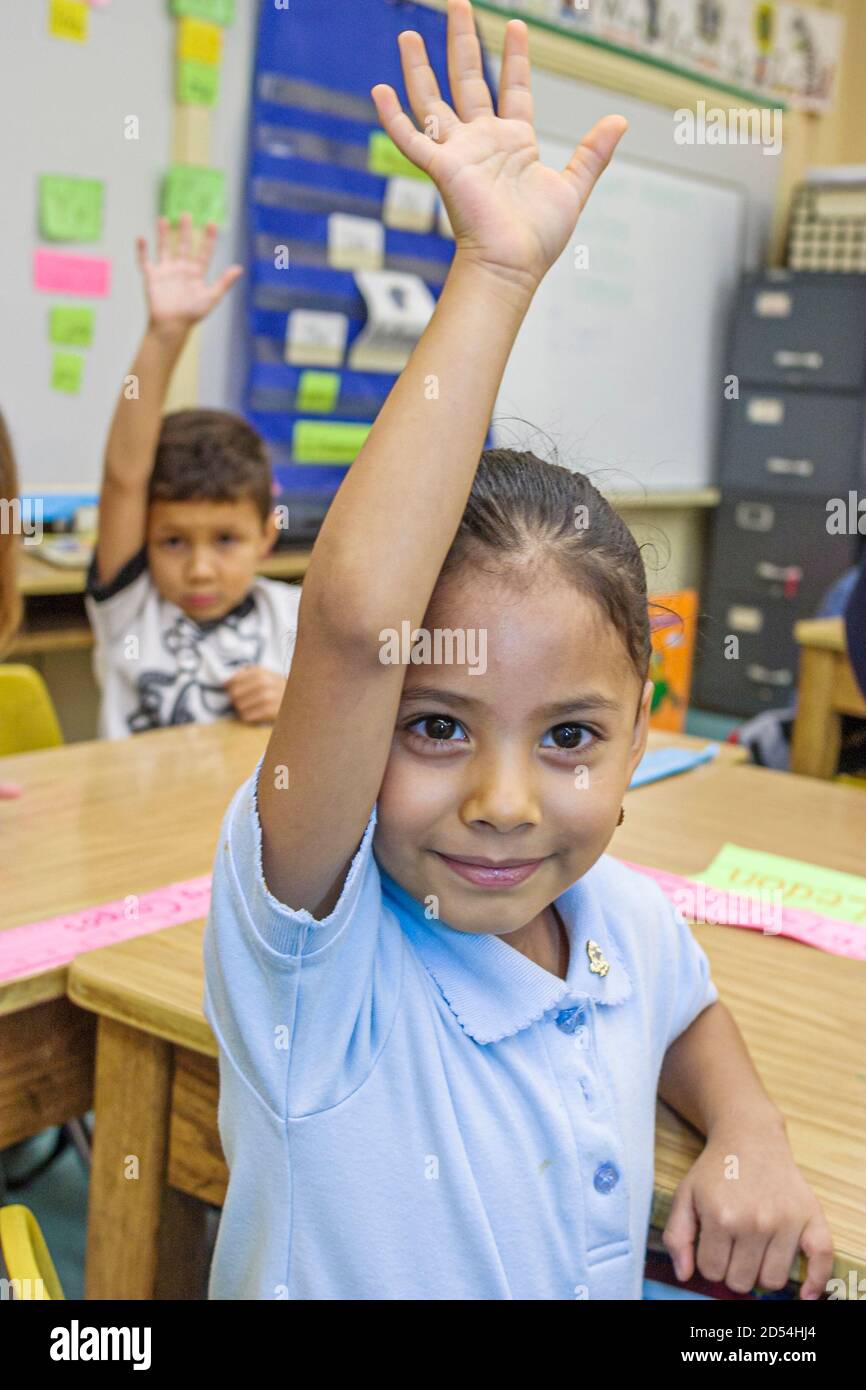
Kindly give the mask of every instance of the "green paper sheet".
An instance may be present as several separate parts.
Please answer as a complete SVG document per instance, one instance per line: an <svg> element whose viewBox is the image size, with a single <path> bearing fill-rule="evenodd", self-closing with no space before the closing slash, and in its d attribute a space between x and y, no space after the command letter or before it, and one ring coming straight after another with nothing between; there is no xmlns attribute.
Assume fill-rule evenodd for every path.
<svg viewBox="0 0 866 1390"><path fill-rule="evenodd" d="M299 420L294 425L292 446L294 459L301 463L351 464L360 450L372 426L357 424Z"/></svg>
<svg viewBox="0 0 866 1390"><path fill-rule="evenodd" d="M173 225L178 223L181 213L190 212L195 227L202 227L210 220L223 227L225 220L225 178L222 171L201 166L185 165L175 165L170 168L163 185L161 211Z"/></svg>
<svg viewBox="0 0 866 1390"><path fill-rule="evenodd" d="M219 92L219 67L189 59L177 61L177 100L181 105L215 106Z"/></svg>
<svg viewBox="0 0 866 1390"><path fill-rule="evenodd" d="M429 181L429 176L409 161L402 153L386 133L379 131L370 132L368 148L368 172L386 177L396 175Z"/></svg>
<svg viewBox="0 0 866 1390"><path fill-rule="evenodd" d="M866 924L866 878L769 853L754 851L729 843L724 845L707 869L694 878L715 887L747 894L768 893L779 889L782 905L813 911L822 915L848 922Z"/></svg>
<svg viewBox="0 0 866 1390"><path fill-rule="evenodd" d="M104 185L101 181L60 175L41 175L39 181L39 234L45 241L92 243L100 240L102 232Z"/></svg>
<svg viewBox="0 0 866 1390"><path fill-rule="evenodd" d="M76 394L80 392L83 376L84 358L77 354L65 352L54 352L52 362L51 389L68 394Z"/></svg>
<svg viewBox="0 0 866 1390"><path fill-rule="evenodd" d="M172 0L172 12L179 17L192 17L226 27L233 23L235 14L235 0Z"/></svg>
<svg viewBox="0 0 866 1390"><path fill-rule="evenodd" d="M49 340L55 344L82 347L90 346L93 335L95 314L93 308L76 306L77 307L57 306L50 311Z"/></svg>
<svg viewBox="0 0 866 1390"><path fill-rule="evenodd" d="M310 370L305 370L300 373L295 409L299 411L310 411L328 413L333 411L339 395L341 378L339 373Z"/></svg>

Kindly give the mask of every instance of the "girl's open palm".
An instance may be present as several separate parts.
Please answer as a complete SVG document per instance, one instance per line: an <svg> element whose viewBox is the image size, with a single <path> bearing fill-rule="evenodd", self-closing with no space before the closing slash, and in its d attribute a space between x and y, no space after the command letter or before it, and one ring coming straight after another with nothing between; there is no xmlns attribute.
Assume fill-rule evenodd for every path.
<svg viewBox="0 0 866 1390"><path fill-rule="evenodd" d="M443 100L421 36L412 30L398 35L403 74L412 110L424 133L413 124L392 87L380 83L371 90L382 125L399 150L434 181L444 201L458 248L484 265L534 288L564 249L582 209L628 124L618 114L603 118L586 134L562 172L541 164L533 123L527 25L517 19L507 23L497 115L484 76L470 0L448 0L448 74L456 111Z"/></svg>
<svg viewBox="0 0 866 1390"><path fill-rule="evenodd" d="M215 223L208 224L203 231L197 252L193 253L192 218L185 212L180 219L177 250L170 247L170 227L167 219L161 217L157 223L157 255L154 261L149 260L147 241L143 236L137 239L138 258L144 280L150 320L156 328L186 329L206 316L221 300L230 287L242 273L242 266L232 265L210 285L205 280L216 242L217 230Z"/></svg>

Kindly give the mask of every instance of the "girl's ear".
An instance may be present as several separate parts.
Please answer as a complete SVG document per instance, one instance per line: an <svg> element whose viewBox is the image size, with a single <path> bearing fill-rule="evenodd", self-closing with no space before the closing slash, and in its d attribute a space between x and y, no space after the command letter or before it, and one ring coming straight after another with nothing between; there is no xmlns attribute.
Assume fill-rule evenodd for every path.
<svg viewBox="0 0 866 1390"><path fill-rule="evenodd" d="M644 684L635 722L629 760L629 781L645 752L648 735L651 704L654 687L653 681L647 679Z"/></svg>

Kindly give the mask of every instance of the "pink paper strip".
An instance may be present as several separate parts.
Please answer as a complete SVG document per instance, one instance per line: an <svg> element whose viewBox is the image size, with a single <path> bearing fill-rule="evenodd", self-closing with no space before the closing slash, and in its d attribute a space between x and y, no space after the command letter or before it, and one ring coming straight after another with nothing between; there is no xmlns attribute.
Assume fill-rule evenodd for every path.
<svg viewBox="0 0 866 1390"><path fill-rule="evenodd" d="M210 874L91 908L0 932L0 982L66 965L79 954L207 916L210 900L211 878ZM866 961L866 929L798 908L782 907L780 934L835 954ZM622 864L653 879L675 906L681 906L686 891L697 905L706 900L716 906L723 903L735 908L735 925L762 932L761 925L747 919L759 916L760 902L745 894L736 894L652 867L621 859Z"/></svg>
<svg viewBox="0 0 866 1390"><path fill-rule="evenodd" d="M0 932L0 982L66 965L77 955L169 927L205 917L210 906L211 875L168 885L144 894L134 895L96 907L13 928Z"/></svg>
<svg viewBox="0 0 866 1390"><path fill-rule="evenodd" d="M782 935L831 953L859 960L866 960L866 929L855 924L831 918L806 910L782 905L780 915L781 927L768 932L761 924L761 906L766 913L768 905L748 895L735 893L638 863L621 859L624 865L653 879L674 905L683 908L683 893L688 893L696 905L728 905L728 916L733 919L726 923L719 923L716 911L712 914L714 923L738 926L772 935Z"/></svg>
<svg viewBox="0 0 866 1390"><path fill-rule="evenodd" d="M34 284L37 289L53 293L64 293L92 297L105 297L109 294L111 274L111 263L108 259L41 250L34 251Z"/></svg>

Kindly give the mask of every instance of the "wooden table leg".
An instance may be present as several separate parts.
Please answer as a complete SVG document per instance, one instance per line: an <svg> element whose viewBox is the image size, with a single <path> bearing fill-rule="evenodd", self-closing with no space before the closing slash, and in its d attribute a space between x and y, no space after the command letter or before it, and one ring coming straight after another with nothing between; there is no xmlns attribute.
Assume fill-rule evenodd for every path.
<svg viewBox="0 0 866 1390"><path fill-rule="evenodd" d="M93 1016L71 1004L65 997L14 1012L0 1013L0 1148L14 1144L48 1127L85 1114L91 1108L92 1100L96 1026Z"/></svg>
<svg viewBox="0 0 866 1390"><path fill-rule="evenodd" d="M102 1016L99 1021L94 1105L95 1123L88 1219L86 1294L87 1299L149 1300L162 1295L200 1297L201 1241L196 1238L203 1228L204 1208L197 1222L187 1210L182 1213L166 1185L172 1073L172 1044ZM171 1263L174 1274L160 1273L160 1250L164 1272ZM165 1259L170 1244L170 1262Z"/></svg>
<svg viewBox="0 0 866 1390"><path fill-rule="evenodd" d="M833 651L816 648L802 647L800 655L797 710L792 739L791 772L830 780L836 773L841 745L841 717L834 707L835 688L837 675L837 656Z"/></svg>

